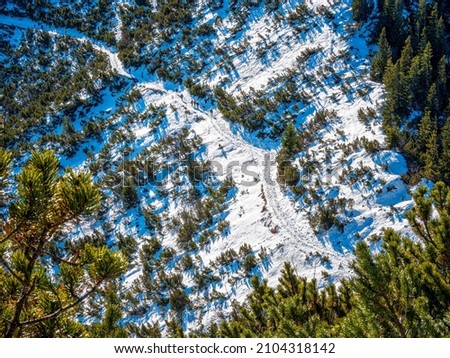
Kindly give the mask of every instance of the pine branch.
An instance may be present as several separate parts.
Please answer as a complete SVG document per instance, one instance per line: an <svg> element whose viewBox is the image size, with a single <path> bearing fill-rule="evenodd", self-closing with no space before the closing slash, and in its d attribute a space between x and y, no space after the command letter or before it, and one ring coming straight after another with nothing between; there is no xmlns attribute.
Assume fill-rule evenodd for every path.
<svg viewBox="0 0 450 358"><path fill-rule="evenodd" d="M70 266L75 267L79 267L83 265L81 263L73 262L70 261L62 258L54 254L47 250L43 250L44 253L52 257L52 258L60 263L64 263Z"/></svg>
<svg viewBox="0 0 450 358"><path fill-rule="evenodd" d="M56 317L68 310L75 307L81 303L91 295L99 288L103 281L100 281L100 282L94 285L91 289L81 296L75 301L68 305L64 307L62 307L56 311L52 313L42 317L25 321L19 322L18 326L22 326L39 323Z"/></svg>
<svg viewBox="0 0 450 358"><path fill-rule="evenodd" d="M3 257L4 256L0 256L0 264L16 279L23 285L25 284L25 281L11 268L7 262Z"/></svg>
<svg viewBox="0 0 450 358"><path fill-rule="evenodd" d="M2 239L0 239L0 244L2 244L9 240L13 234L15 234L21 227L25 221L26 220L22 220L13 230Z"/></svg>

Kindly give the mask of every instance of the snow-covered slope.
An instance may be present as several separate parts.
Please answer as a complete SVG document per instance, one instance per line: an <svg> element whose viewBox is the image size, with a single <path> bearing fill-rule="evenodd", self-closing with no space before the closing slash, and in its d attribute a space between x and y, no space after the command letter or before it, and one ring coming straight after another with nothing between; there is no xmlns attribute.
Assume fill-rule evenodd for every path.
<svg viewBox="0 0 450 358"><path fill-rule="evenodd" d="M384 140L378 111L383 100L383 88L368 79L368 29L356 27L351 20L350 1L311 0L306 3L311 12L307 30L295 31L283 18L303 1L289 1L276 13L267 13L262 5L251 9L247 22L236 37L229 34L234 22L226 16L213 40L215 48L226 45L230 48L244 46L241 54L231 56L232 71L227 73L216 63L199 75L198 82L214 87L226 83L226 91L236 97L261 91L272 97L280 77L291 76L303 98L273 112L273 118L289 117L298 128L308 126L317 112L328 113L326 123L314 129L314 138L307 149L296 156L295 165L301 173L301 179L297 186L302 194L294 193L277 182L276 154L280 147L279 139L263 138L224 118L215 104L192 97L183 86L159 80L156 76L147 74L144 68L125 68L114 49L75 30L56 28L24 19L0 15L0 24L26 29L32 28L91 42L95 49L106 54L117 74L130 80L131 85L123 88L123 96L132 91L140 94L140 100L122 107L110 97L89 113L94 116L101 112L115 127L106 131L101 140L86 145L94 154L89 158L82 155L62 161L67 164L86 168L101 157L101 150L121 132L133 137L124 143L131 151L130 159L135 159L153 147L158 156L158 145L165 138L178 135L187 127L190 134L182 140L199 137L203 144L196 149L195 158L203 162L209 161L214 171L215 188L231 174L236 188L226 198L223 211L215 216L209 226L203 226L199 235L206 230L214 231L213 239L193 249L181 249L177 241L179 227L172 220L190 205L173 181L163 188L174 194L161 194L160 186L146 183L138 188L140 208L122 209L114 195L108 196L104 221L85 229L82 233L105 230L114 243L119 233L134 236L141 248L154 233L146 229L141 208L151 207L159 214L163 226L157 235L163 247L176 249L173 257L161 265L166 274L181 274L182 288L189 298L191 305L183 311L184 323L191 328L218 318L219 311L229 311L232 299L243 301L250 289L249 282L251 275L256 274L268 279L270 284L275 285L283 263L290 260L300 275L318 279L321 284L348 276L354 243L381 232L384 226L406 231L404 213L411 204L411 198L400 176L406 172L405 160L396 153L384 149ZM153 297L150 293L138 292L147 278L154 286L162 281L160 273L144 271L136 255L134 265L124 279L124 288L135 301L147 302L140 311L131 309L126 319L141 323L160 321L162 325L171 309L167 304L156 304L146 297ZM250 245L257 264L246 271L241 267L247 252L225 264L217 263L220 255L230 250L237 252L245 245ZM322 227L318 216L323 208L331 210L342 226ZM110 148L110 162L118 168L123 158L121 141L116 141ZM206 273L208 268L215 278L199 289L196 271ZM152 126L153 119L147 120L155 108L165 108L165 116L160 124ZM180 263L185 255L192 257L196 269L180 269ZM145 118L125 125L129 113ZM214 14L206 11L201 21L208 21ZM230 223L224 231L218 228L220 221ZM178 161L175 157L161 158L169 163ZM97 181L103 177L107 170L96 174ZM206 186L198 185L206 198ZM161 295L171 295L170 288ZM179 187L187 184L185 177Z"/></svg>

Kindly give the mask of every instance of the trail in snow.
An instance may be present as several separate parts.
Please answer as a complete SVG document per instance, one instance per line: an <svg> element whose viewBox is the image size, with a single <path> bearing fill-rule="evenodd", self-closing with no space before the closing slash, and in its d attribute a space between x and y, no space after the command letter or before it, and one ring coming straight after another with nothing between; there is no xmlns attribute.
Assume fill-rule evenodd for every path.
<svg viewBox="0 0 450 358"><path fill-rule="evenodd" d="M4 15L0 15L0 24L17 27L25 29L30 29L46 31L50 33L62 36L67 36L78 39L78 40L91 43L96 50L107 55L110 61L112 68L116 70L119 75L129 78L134 78L131 74L126 71L116 52L100 41L89 38L84 34L74 29L70 29L54 27L25 18L9 17Z"/></svg>
<svg viewBox="0 0 450 358"><path fill-rule="evenodd" d="M246 141L238 134L233 134L230 126L216 110L213 114L195 108L180 97L180 93L160 88L157 83L141 81L138 86L143 90L144 97L148 97L150 92L156 91L165 94L158 96L162 101L177 104L190 112L206 118L208 126L205 131L213 130L219 141L233 146L236 151L243 153L249 153L257 166L266 196L269 211L273 216L274 222L281 232L276 237L282 237L282 243L291 247L290 252L307 254L311 252L317 252L327 255L334 263L349 262L349 254L344 255L337 252L330 247L323 244L316 238L307 224L307 219L303 213L297 213L293 204L286 196L276 181L276 166L271 167L269 172L266 172L267 159L274 160L276 151L260 148L252 145ZM66 29L53 27L23 18L17 18L0 15L0 24L46 31L63 36L68 36L91 43L95 49L107 55L113 68L121 75L128 78L134 78L125 68L115 52L105 44L99 41L91 39L84 34L74 29Z"/></svg>
<svg viewBox="0 0 450 358"><path fill-rule="evenodd" d="M318 252L329 257L334 264L347 262L352 258L350 253L341 254L332 248L321 243L314 234L307 223L308 221L304 213L297 212L292 202L283 192L276 179L277 173L276 166L272 165L275 160L276 151L253 146L239 135L233 133L228 122L215 110L211 115L210 111L194 108L190 103L189 93L185 92L182 99L181 93L156 88L155 83L140 83L140 87L145 97L150 98L156 91L164 92L160 99L161 103L168 101L177 108L183 108L195 116L200 116L206 119L207 126L204 130L206 136L211 136L211 130L215 132L216 144L224 143L233 147L235 151L252 155L251 159L257 167L259 177L263 186L267 201L269 212L274 215L273 220L280 232L277 236L283 238L282 243L294 248L293 252L297 254L302 253L306 256L311 253ZM225 160L231 162L238 156L234 156ZM240 165L244 164L245 160L241 159ZM246 189L245 185L239 189Z"/></svg>
<svg viewBox="0 0 450 358"><path fill-rule="evenodd" d="M240 136L232 133L229 124L224 120L220 114L216 113L212 116L205 111L200 111L185 103L189 110L206 117L210 126L225 143L231 143L237 148L242 149L251 154L260 171L259 175L263 183L266 196L270 210L274 215L282 231L289 235L287 239L295 248L298 252L302 252L306 254L310 252L318 252L328 255L334 262L343 261L343 256L332 249L321 244L304 225L305 221L304 215L295 213L292 205L282 191L276 180L276 167L271 168L267 168L268 163L275 160L275 150L267 150L253 146L247 142Z"/></svg>
<svg viewBox="0 0 450 358"><path fill-rule="evenodd" d="M164 89L162 85L152 82L140 82L138 87L147 104L168 104L180 110L184 109L192 117L201 117L205 119L199 123L194 124L195 130L202 138L207 145L212 159L220 161L223 168L228 164L238 161L241 167L247 162L253 162L252 171L255 167L260 181L250 188L237 182L239 192L250 189L251 201L239 201L239 205L243 206L246 211L258 216L247 220L257 221L264 218L259 210L254 210L261 198L259 198L261 183L267 199L267 208L270 216L268 220L278 228L279 232L271 235L267 229L265 237L259 237L260 241L256 240L259 246L266 238L273 250L279 244L286 245L287 250L292 257L284 257L298 263L300 256L304 257L316 252L329 257L334 267L338 267L342 262L345 267L352 257L351 252L341 253L333 249L329 244L320 242L310 227L305 213L299 211L294 207L294 203L284 194L276 179L277 171L275 164L276 151L255 146L248 142L238 133L233 133L229 123L215 109L211 114L210 110L195 108L191 104L191 98L187 91L182 93ZM216 153L214 147L223 143L227 150L227 156ZM243 241L253 239L259 235L251 230L247 234L251 236ZM343 277L347 272L342 269L336 276ZM182 124L185 125L189 121L185 123L171 123L172 128ZM239 171L238 178L243 173ZM237 207L231 209L237 211ZM251 223L247 223L251 228Z"/></svg>
<svg viewBox="0 0 450 358"><path fill-rule="evenodd" d="M230 230L226 237L219 236L205 249L199 250L199 256L206 265L228 249L238 250L244 244L250 244L257 254L259 247L269 250L269 264L261 265L258 272L272 285L276 285L283 263L290 260L300 275L310 278L316 277L316 267L324 266L332 279L336 281L351 274L347 264L353 259L351 235L357 232L366 237L380 228L389 226L398 229L403 225L400 219L386 219L385 211L387 204L379 203L379 197L371 187L362 191L345 184L337 183L338 190L344 198L358 198L355 211L359 211L353 224L354 231L348 230L345 234L349 245L335 246L332 238L320 238L312 230L307 213L296 207L300 204L293 201L282 189L276 180L277 172L275 163L267 164L268 160L275 161L276 151L255 138L248 138L227 121L218 111L193 107L188 91L181 93L167 88L163 82L157 80L151 81L133 71L135 77L127 71L113 48L76 30L53 27L23 18L13 18L0 15L0 24L45 31L91 43L95 49L107 55L112 67L121 75L134 80L146 106L164 104L167 108L168 123L164 133L175 132L186 126L191 128L201 137L206 148L204 159L220 162L223 168L234 161L239 163L237 193L230 203L223 218L230 222ZM335 55L348 48L348 43L330 26L319 26L320 30L313 36L291 42L287 41L288 30L268 39L281 43L279 50L283 54L274 59L270 68L263 67L256 58L245 61L236 60L237 70L242 76L234 80L232 87L235 91L265 86L277 73L282 73L290 67L304 48L318 46L323 48L324 57L320 61L329 62ZM324 83L314 95L314 107L336 109L339 121L335 122L345 135L342 140L331 130L322 139L333 144L350 143L363 135L369 139L383 140L381 126L374 126L370 131L363 124L356 120L359 108L371 106L382 100L382 87L373 83L369 94L364 97L341 94L341 85ZM233 284L224 278L215 288L229 298L244 301L250 289L248 281L244 279ZM364 68L366 62L350 60L342 68L338 66L338 72L348 73L341 80L361 75L359 67ZM149 127L136 125L134 134L141 140L141 148L153 145ZM245 163L253 163L252 169L260 179L250 186L243 183L250 178L244 177L242 168ZM331 262L331 266L312 263L306 259L316 252L328 256ZM212 320L217 312L216 307L207 304L208 312L202 312L201 316L207 321ZM329 165L337 177L343 164L335 157ZM175 247L176 243L172 234L164 235L164 244ZM268 26L262 21L251 34L255 37ZM149 311L148 320L159 320L159 309ZM140 270L129 272L127 279L128 284L139 276ZM168 217L177 216L179 207L166 209ZM348 165L355 159L367 160L366 164L371 165L371 159L355 155ZM397 178L384 173L380 178L392 181ZM210 85L217 84L221 76L211 77ZM324 144L317 143L316 148L320 157ZM120 18L118 18L116 38L120 38ZM361 58L365 58L368 50L363 46ZM263 204L262 189L268 202ZM398 203L399 211L403 211L400 206L408 202ZM379 159L381 165L386 159ZM204 120L195 120L200 116ZM332 94L339 100L332 99Z"/></svg>

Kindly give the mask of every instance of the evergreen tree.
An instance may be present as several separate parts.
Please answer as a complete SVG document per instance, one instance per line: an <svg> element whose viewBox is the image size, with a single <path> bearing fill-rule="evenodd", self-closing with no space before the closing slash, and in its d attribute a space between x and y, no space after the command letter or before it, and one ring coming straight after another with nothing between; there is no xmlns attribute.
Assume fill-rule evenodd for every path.
<svg viewBox="0 0 450 358"><path fill-rule="evenodd" d="M7 186L8 182L9 169L12 162L12 157L11 153L7 151L0 147L0 208L6 205L7 195L5 191Z"/></svg>
<svg viewBox="0 0 450 358"><path fill-rule="evenodd" d="M422 156L422 160L424 164L423 173L424 177L432 180L436 180L439 176L439 171L438 167L439 163L438 138L437 129L435 125L428 139L425 152Z"/></svg>
<svg viewBox="0 0 450 358"><path fill-rule="evenodd" d="M157 322L153 324L149 323L143 324L136 325L138 324L129 323L127 327L131 334L132 335L137 337L138 338L161 338L161 329L158 322Z"/></svg>
<svg viewBox="0 0 450 358"><path fill-rule="evenodd" d="M62 125L62 134L66 136L70 136L76 133L75 127L73 125L67 118L64 118Z"/></svg>
<svg viewBox="0 0 450 358"><path fill-rule="evenodd" d="M300 148L299 147L299 140L297 131L293 123L290 123L286 128L286 129L283 134L281 139L281 143L282 147L289 156L295 155L295 154L299 152Z"/></svg>
<svg viewBox="0 0 450 358"><path fill-rule="evenodd" d="M423 108L426 101L427 95L432 82L432 64L431 66L432 51L430 43L428 43L425 48L423 52L413 58L411 66L409 75L410 89L410 96L411 102L414 107L418 109Z"/></svg>
<svg viewBox="0 0 450 358"><path fill-rule="evenodd" d="M417 138L417 145L416 143L417 154L419 157L425 154L430 137L432 137L436 131L436 121L434 117L432 117L430 110L427 110L424 115L421 119L418 128L419 130Z"/></svg>
<svg viewBox="0 0 450 358"><path fill-rule="evenodd" d="M401 67L401 61L397 61L394 66L389 60L388 62L383 80L385 85L386 95L386 109L392 111L392 116L398 116L403 119L408 114L409 110L408 104L410 103L409 93L410 81L402 72Z"/></svg>
<svg viewBox="0 0 450 358"><path fill-rule="evenodd" d="M419 6L417 14L417 20L419 32L420 31L426 27L427 21L427 0L419 0Z"/></svg>
<svg viewBox="0 0 450 358"><path fill-rule="evenodd" d="M128 209L133 207L137 205L139 201L136 184L135 184L133 179L131 178L127 178L124 183L122 189L121 193L125 208Z"/></svg>
<svg viewBox="0 0 450 358"><path fill-rule="evenodd" d="M426 46L429 41L428 36L426 30L426 28L423 28L420 34L419 43L419 52L421 53L425 50Z"/></svg>
<svg viewBox="0 0 450 358"><path fill-rule="evenodd" d="M439 163L440 171L441 176L444 182L448 185L450 185L450 116L446 120L442 130L441 140L442 146L440 159Z"/></svg>
<svg viewBox="0 0 450 358"><path fill-rule="evenodd" d="M276 160L277 164L277 177L278 181L282 186L287 185L291 186L296 185L300 178L299 172L292 162L292 155L290 155L282 148L277 154Z"/></svg>
<svg viewBox="0 0 450 358"><path fill-rule="evenodd" d="M386 27L387 31L386 35L390 45L393 47L394 51L395 58L399 57L397 52L402 46L405 40L404 29L404 23L402 14L403 8L403 0L384 0L383 12L380 21L381 19L382 26Z"/></svg>
<svg viewBox="0 0 450 358"><path fill-rule="evenodd" d="M17 192L7 199L8 215L6 222L1 223L0 239L0 332L5 337L31 337L76 336L82 333L82 328L76 319L76 314L84 302L112 280L120 276L125 271L125 263L119 252L112 252L104 246L94 246L85 241L78 241L79 245L73 245L76 241L72 239L70 245L65 241L67 230L75 223L96 212L101 198L98 188L93 184L90 175L84 172L76 172L69 169L62 177L58 174L59 162L52 151L32 152L28 162L17 176ZM9 171L0 166L0 182L4 182L9 175ZM1 163L8 162L3 151Z"/></svg>
<svg viewBox="0 0 450 358"><path fill-rule="evenodd" d="M443 109L446 107L447 103L447 98L448 96L446 88L447 80L446 66L445 61L445 56L442 56L438 64L437 73L436 88L437 106L439 110Z"/></svg>
<svg viewBox="0 0 450 358"><path fill-rule="evenodd" d="M445 27L444 22L442 17L439 18L438 10L436 2L432 6L431 11L428 17L427 26L423 28L426 31L427 39L430 43L432 48L433 54L435 55L433 65L436 66L441 57L445 54L445 44L446 46L445 37Z"/></svg>
<svg viewBox="0 0 450 358"><path fill-rule="evenodd" d="M366 21L369 15L373 5L371 0L352 0L352 15L354 20L360 22L362 22Z"/></svg>
<svg viewBox="0 0 450 358"><path fill-rule="evenodd" d="M375 81L382 81L388 61L392 58L391 48L387 39L386 34L386 30L387 29L383 28L380 34L378 42L378 51L374 58L372 62L371 69L371 78Z"/></svg>
<svg viewBox="0 0 450 358"><path fill-rule="evenodd" d="M398 62L387 61L384 70L383 82L386 89L386 99L383 111L383 125L388 143L393 147L400 149L406 156L409 162L420 166L418 174L410 177L417 179L420 175L437 180L447 181L441 162L443 141L441 137L443 133L442 127L448 114L448 89L446 67L446 59L448 55L446 45L446 25L444 16L446 9L442 1L430 2L420 0L417 8L407 1L403 6L400 1L394 0L383 0L380 10L379 21L386 26L386 43L390 44L395 60L399 47L399 41L395 42L392 36L396 29L396 14L398 9L402 8L409 13L408 27L409 35L405 41ZM423 113L425 118L428 110L435 124L435 129L429 133L424 143L423 136L416 141L420 122L411 118L410 115L415 112ZM381 56L378 52L372 64L371 73L374 78L376 73L380 73L380 60Z"/></svg>
<svg viewBox="0 0 450 358"><path fill-rule="evenodd" d="M118 292L121 290L115 285L112 283L107 286L105 290L104 298L101 303L103 307L104 315L100 322L93 323L89 328L89 336L96 338L124 338L128 337L128 332L120 324L120 322L123 317L123 310Z"/></svg>
<svg viewBox="0 0 450 358"><path fill-rule="evenodd" d="M404 237L390 229L386 230L383 239L382 250L378 255L370 252L368 245L362 242L357 244L355 261L352 265L355 275L351 282L355 297L353 309L343 324L343 332L345 336L371 337L431 337L448 336L450 332L450 322L448 318L448 302L450 302L450 273L448 262L450 251L450 195L443 183L438 183L427 199L427 189L422 186L414 196L415 206L408 214L408 219L420 243ZM438 216L433 218L433 207L437 210Z"/></svg>
<svg viewBox="0 0 450 358"><path fill-rule="evenodd" d="M309 281L296 275L291 265L287 262L282 270L278 286L276 290L268 286L266 280L261 281L255 276L251 281L253 290L248 299L248 305L235 307L230 320L223 322L220 328L219 335L223 337L327 337L333 335L332 329L335 322L347 312L334 285L330 285L324 290L320 291L315 279ZM348 287L344 280L343 284L344 290Z"/></svg>
<svg viewBox="0 0 450 358"><path fill-rule="evenodd" d="M403 75L406 76L408 75L412 63L413 55L413 51L411 39L410 35L406 40L401 53L400 62L400 68Z"/></svg>

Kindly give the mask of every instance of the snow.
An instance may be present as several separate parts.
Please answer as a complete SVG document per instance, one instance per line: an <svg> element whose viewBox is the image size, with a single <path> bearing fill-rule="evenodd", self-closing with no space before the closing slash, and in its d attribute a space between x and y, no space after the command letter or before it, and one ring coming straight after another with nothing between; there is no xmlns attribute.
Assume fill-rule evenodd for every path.
<svg viewBox="0 0 450 358"><path fill-rule="evenodd" d="M57 34L63 36L69 36L77 39L81 41L87 41L91 43L95 49L107 55L110 60L111 66L116 70L118 74L129 78L133 77L125 70L123 65L119 59L117 53L115 52L104 44L97 40L89 39L82 33L76 30L72 29L61 28L53 27L43 23L37 22L24 18L11 17L0 14L0 24L22 28L26 29L31 28L36 30L47 31L52 34Z"/></svg>
<svg viewBox="0 0 450 358"><path fill-rule="evenodd" d="M298 111L297 125L308 122L316 110L324 108L336 111L336 116L320 132L320 140L313 142L308 150L309 156L315 156L320 163L319 171L308 179L321 181L321 189L327 199L342 198L354 202L344 230L340 232L334 228L326 233L318 233L311 227L310 217L318 208L296 198L277 184L275 158L279 145L278 141L263 140L224 119L215 107L204 105L195 109L191 104L192 99L187 91L176 90L172 86L144 73L144 69L135 69L132 73L124 67L113 49L75 30L57 28L20 18L11 18L0 14L0 24L25 28L35 28L93 43L95 49L106 54L117 73L136 82L134 87L142 93L143 99L135 106L139 112L152 105L164 105L169 107L163 137L174 133L187 126L202 138L205 147L204 158L210 160L221 181L231 172L237 186L237 192L227 208L226 219L231 223L229 236L219 238L197 253L205 265L230 248L237 250L244 244L250 244L257 253L263 246L269 251L269 262L256 273L268 279L270 285L276 285L284 262L291 261L299 275L318 278L321 285L327 283L319 275L320 270L326 270L334 283L350 275L349 264L353 258L353 248L356 240L364 240L388 226L406 232L404 214L411 204L411 198L400 176L407 172L406 160L399 154L387 149L372 153L359 148L346 157L340 145L348 145L362 137L385 144L379 116L368 126L358 121L358 109L369 107L378 109L383 100L383 87L368 80L368 61L366 57L370 50L364 37L367 30L363 27L350 37L344 29L350 22L350 0L335 2L333 9L336 19L328 23L321 17L317 26L304 34L293 34L289 27L283 26L274 29L266 24L272 21L268 15L251 17L242 33L232 40L225 29L219 32L216 44L238 44L244 36L249 40L249 54L232 58L235 70L230 76L231 83L227 90L235 95L252 89L266 89L270 80L294 66L298 55L307 47L319 47L321 51L313 62L308 64L305 72L317 77L320 65L329 64L343 77L340 84L330 80L302 83L302 88L313 95L311 102ZM250 289L248 280L240 280L235 286L225 279L214 287L230 300L234 299L243 302ZM132 128L138 150L143 150L155 141L156 135L145 124L136 124ZM125 214L117 214L118 228L131 234L137 234L139 215L130 211ZM353 183L342 180L344 171L355 171L363 167L368 167L375 177L365 185L363 178ZM195 316L191 317L190 327L196 327L198 317L203 316L203 324L215 319L220 308L209 303ZM258 35L264 36L267 42L276 42L276 49L264 62L254 53L261 39ZM201 79L213 87L224 78L219 68L213 68L209 77ZM317 252L329 258L331 264L320 266L306 258ZM140 270L136 268L125 275L125 284L128 288L140 276ZM114 99L107 93L101 109L115 113ZM144 320L162 320L159 309L152 306ZM163 246L176 246L173 232L165 232ZM168 216L174 216L181 208L174 202L168 204ZM330 6L327 0L309 1L315 9L320 5ZM341 86L347 80L352 89L344 94ZM361 95L356 91L366 84L369 89L367 94ZM346 50L349 54L348 60L335 59ZM81 155L73 159L78 166L86 159ZM122 218L129 214L134 225L128 225ZM285 9L293 7L302 1L292 1L285 5ZM149 197L157 201L159 196L148 193ZM325 160L328 151L332 152L331 159ZM205 19L213 18L211 14L204 14ZM69 160L63 165L74 165ZM195 117L204 118L200 122Z"/></svg>
<svg viewBox="0 0 450 358"><path fill-rule="evenodd" d="M376 154L373 159L376 164L381 166L386 165L389 172L396 175L402 175L406 174L408 170L406 162L403 156L398 153L391 151L382 151Z"/></svg>

